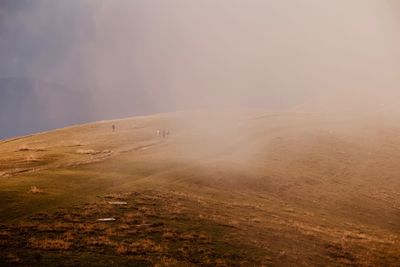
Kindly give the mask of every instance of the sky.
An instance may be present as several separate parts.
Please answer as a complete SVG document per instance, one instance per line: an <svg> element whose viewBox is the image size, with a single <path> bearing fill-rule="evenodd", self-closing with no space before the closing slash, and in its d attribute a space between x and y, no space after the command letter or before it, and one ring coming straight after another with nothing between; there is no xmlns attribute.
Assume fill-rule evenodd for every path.
<svg viewBox="0 0 400 267"><path fill-rule="evenodd" d="M114 118L179 110L232 106L241 106L263 108L273 110L292 110L311 111L347 109L370 109L396 105L400 66L398 16L400 9L388 1L376 0L204 0L131 0L1 0L0 5L0 77L30 77L59 84L65 89L85 92L98 118Z"/></svg>

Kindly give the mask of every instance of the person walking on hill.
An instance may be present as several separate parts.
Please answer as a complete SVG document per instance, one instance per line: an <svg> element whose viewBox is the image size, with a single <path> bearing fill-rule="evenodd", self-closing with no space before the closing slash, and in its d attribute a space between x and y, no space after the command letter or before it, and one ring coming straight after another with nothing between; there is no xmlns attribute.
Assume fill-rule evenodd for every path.
<svg viewBox="0 0 400 267"><path fill-rule="evenodd" d="M112 124L112 131L115 132L115 127L116 129L115 125L116 124Z"/></svg>

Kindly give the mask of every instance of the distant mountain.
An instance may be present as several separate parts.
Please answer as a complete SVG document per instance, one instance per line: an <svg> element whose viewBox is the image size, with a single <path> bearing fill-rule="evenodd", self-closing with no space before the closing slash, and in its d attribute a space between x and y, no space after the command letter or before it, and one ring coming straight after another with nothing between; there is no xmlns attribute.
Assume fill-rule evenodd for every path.
<svg viewBox="0 0 400 267"><path fill-rule="evenodd" d="M31 78L21 77L9 77L5 78L0 78L0 139L43 131L83 122L88 121L91 116L91 109L88 105L88 98L82 93L70 90L62 86L57 84Z"/></svg>

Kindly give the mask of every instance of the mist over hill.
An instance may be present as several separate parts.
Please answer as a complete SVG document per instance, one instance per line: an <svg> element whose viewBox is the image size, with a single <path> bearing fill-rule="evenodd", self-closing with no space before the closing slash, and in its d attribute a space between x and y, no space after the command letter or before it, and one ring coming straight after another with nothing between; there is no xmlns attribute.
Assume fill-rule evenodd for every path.
<svg viewBox="0 0 400 267"><path fill-rule="evenodd" d="M72 124L82 123L91 119L91 110L87 96L81 92L69 90L57 84L31 78L21 77L10 77L6 78L0 78L0 137L1 139L13 136L30 134L31 133L62 127Z"/></svg>
<svg viewBox="0 0 400 267"><path fill-rule="evenodd" d="M0 0L0 266L283 266L400 266L400 7L399 0L188 0Z"/></svg>
<svg viewBox="0 0 400 267"><path fill-rule="evenodd" d="M61 85L43 85L44 89L29 93L15 94L35 85L22 82L2 82L1 91L12 89L12 94L2 98L0 137L23 134L84 121L109 119L176 111L228 107L262 108L267 110L336 113L346 111L343 116L385 111L389 115L398 114L400 55L399 10L393 1L367 0L320 1L315 0L247 1L231 0L191 2L177 0L161 1L36 0L2 0L0 7L0 77L32 77ZM51 91L48 95L37 92ZM53 112L55 104L60 108ZM66 98L65 102L54 99ZM55 86L55 90L45 89Z"/></svg>

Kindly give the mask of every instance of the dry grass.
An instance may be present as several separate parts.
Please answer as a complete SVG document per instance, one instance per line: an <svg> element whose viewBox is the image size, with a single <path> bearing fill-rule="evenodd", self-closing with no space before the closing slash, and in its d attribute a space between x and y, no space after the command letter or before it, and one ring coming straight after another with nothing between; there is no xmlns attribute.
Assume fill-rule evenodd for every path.
<svg viewBox="0 0 400 267"><path fill-rule="evenodd" d="M163 267L176 266L180 266L178 261L176 259L168 257L162 257L160 261L153 266L156 267Z"/></svg>
<svg viewBox="0 0 400 267"><path fill-rule="evenodd" d="M28 192L32 194L40 194L44 193L44 191L36 186L32 186Z"/></svg>
<svg viewBox="0 0 400 267"><path fill-rule="evenodd" d="M0 240L0 247L5 247L9 245L10 241L2 238Z"/></svg>
<svg viewBox="0 0 400 267"><path fill-rule="evenodd" d="M72 147L79 147L85 145L81 143L81 142L77 140L73 140L71 145L69 146Z"/></svg>
<svg viewBox="0 0 400 267"><path fill-rule="evenodd" d="M98 237L93 237L85 238L84 243L90 246L115 246L115 242L110 240L108 236L96 236Z"/></svg>
<svg viewBox="0 0 400 267"><path fill-rule="evenodd" d="M173 199L173 195L150 193L151 197L135 194L128 196L114 195L128 201L126 206L109 206L103 200L71 210L63 210L53 213L43 213L35 215L33 223L26 223L10 229L4 228L0 233L0 237L4 240L2 248L17 248L16 252L20 255L26 251L44 250L61 256L65 253L103 253L109 256L123 255L128 257L120 257L122 262L127 258L150 263L154 266L185 266L189 265L216 266L231 266L239 263L244 266L260 266L263 262L267 265L286 266L294 263L299 256L289 247L270 247L277 241L282 243L282 235L288 235L284 242L301 242L306 247L317 243L324 249L307 255L320 255L322 262L334 261L342 265L355 265L363 262L373 266L374 261L381 252L373 252L366 247L370 245L377 247L381 245L391 249L396 245L392 243L382 243L368 237L368 232L341 231L328 227L322 228L307 222L286 220L282 217L273 221L269 218L267 228L264 220L254 222L255 213L242 225L234 227L227 223L248 210L247 205L231 216L210 216L202 219L197 215L204 212L195 199L191 203L188 198L183 199ZM115 223L106 224L93 221L101 211L119 218ZM178 217L170 209L171 202L181 206L187 211ZM28 244L25 240L16 241L21 234L28 237ZM228 204L216 207L222 210L232 206ZM70 222L72 218L80 222ZM354 251L356 246L362 251ZM87 221L83 218L94 218ZM7 251L0 255L5 256Z"/></svg>
<svg viewBox="0 0 400 267"><path fill-rule="evenodd" d="M168 231L169 232L164 232L162 235L163 238L168 239L172 239L176 238L176 233Z"/></svg>
<svg viewBox="0 0 400 267"><path fill-rule="evenodd" d="M25 144L21 146L15 151L22 152L26 152L30 151L37 152L41 152L46 151L45 149L41 148L33 148L29 147Z"/></svg>
<svg viewBox="0 0 400 267"><path fill-rule="evenodd" d="M32 155L28 155L25 159L26 162L40 162L40 158L39 160L38 156L31 154Z"/></svg>
<svg viewBox="0 0 400 267"><path fill-rule="evenodd" d="M12 234L8 231L0 231L0 238L7 237L8 237Z"/></svg>
<svg viewBox="0 0 400 267"><path fill-rule="evenodd" d="M75 232L71 231L64 233L62 237L62 239L68 242L72 242L76 239L77 235Z"/></svg>
<svg viewBox="0 0 400 267"><path fill-rule="evenodd" d="M69 250L72 244L71 242L66 241L62 239L44 239L30 238L28 241L30 247L35 249L48 250Z"/></svg>
<svg viewBox="0 0 400 267"><path fill-rule="evenodd" d="M19 264L23 261L14 253L10 253L6 255L6 258L9 263L15 264Z"/></svg>
<svg viewBox="0 0 400 267"><path fill-rule="evenodd" d="M207 140L196 145L189 135L194 134L202 140L202 133L177 126L169 140L153 140L154 130L174 121L167 116L130 119L120 123L118 135L111 135L109 125L100 123L66 129L0 144L0 175L11 177L0 181L1 213L8 215L1 217L0 232L0 260L13 251L22 259L27 258L34 259L35 247L54 248L69 246L69 250L63 250L42 254L55 256L47 265L56 265L56 260L67 260L64 256L73 252L77 261L90 262L85 258L89 253L100 259L114 258L122 267L128 260L137 259L140 264L167 266L219 266L228 265L259 266L264 258L267 266L335 266L339 265L360 266L398 266L400 252L398 216L400 194L396 193L399 186L400 128L398 123L389 125L397 130L389 133L378 125L350 131L340 131L340 127L353 127L345 122L339 122L337 132L328 133L334 122L302 115L280 115L247 118L249 135L234 134L226 135L233 145L219 147L204 146L204 153L196 153ZM257 152L250 162L243 162L243 154L253 149ZM106 204L111 199L128 201L124 207ZM114 223L97 223L96 218L117 217ZM34 147L45 147L47 152L35 153ZM30 197L26 192L30 185L36 185ZM44 191L36 186L45 186L46 194L34 196ZM64 207L64 212L52 213L58 207ZM153 144L150 150L136 149ZM133 123L138 126L133 130L129 128Z"/></svg>
<svg viewBox="0 0 400 267"><path fill-rule="evenodd" d="M79 149L75 151L77 152L75 153L80 154L94 155L103 154L109 154L113 152L110 150L102 150L102 151L91 149Z"/></svg>
<svg viewBox="0 0 400 267"><path fill-rule="evenodd" d="M96 155L101 153L101 151L97 151L92 149L80 149L76 150L76 153L79 154L83 154Z"/></svg>
<svg viewBox="0 0 400 267"><path fill-rule="evenodd" d="M160 245L151 240L147 239L140 239L131 243L121 243L117 245L116 250L118 254L132 254L153 253L160 253L164 250L163 249Z"/></svg>
<svg viewBox="0 0 400 267"><path fill-rule="evenodd" d="M17 151L30 151L30 147L29 149L28 146L24 144L25 145L21 145L23 146L19 147Z"/></svg>

